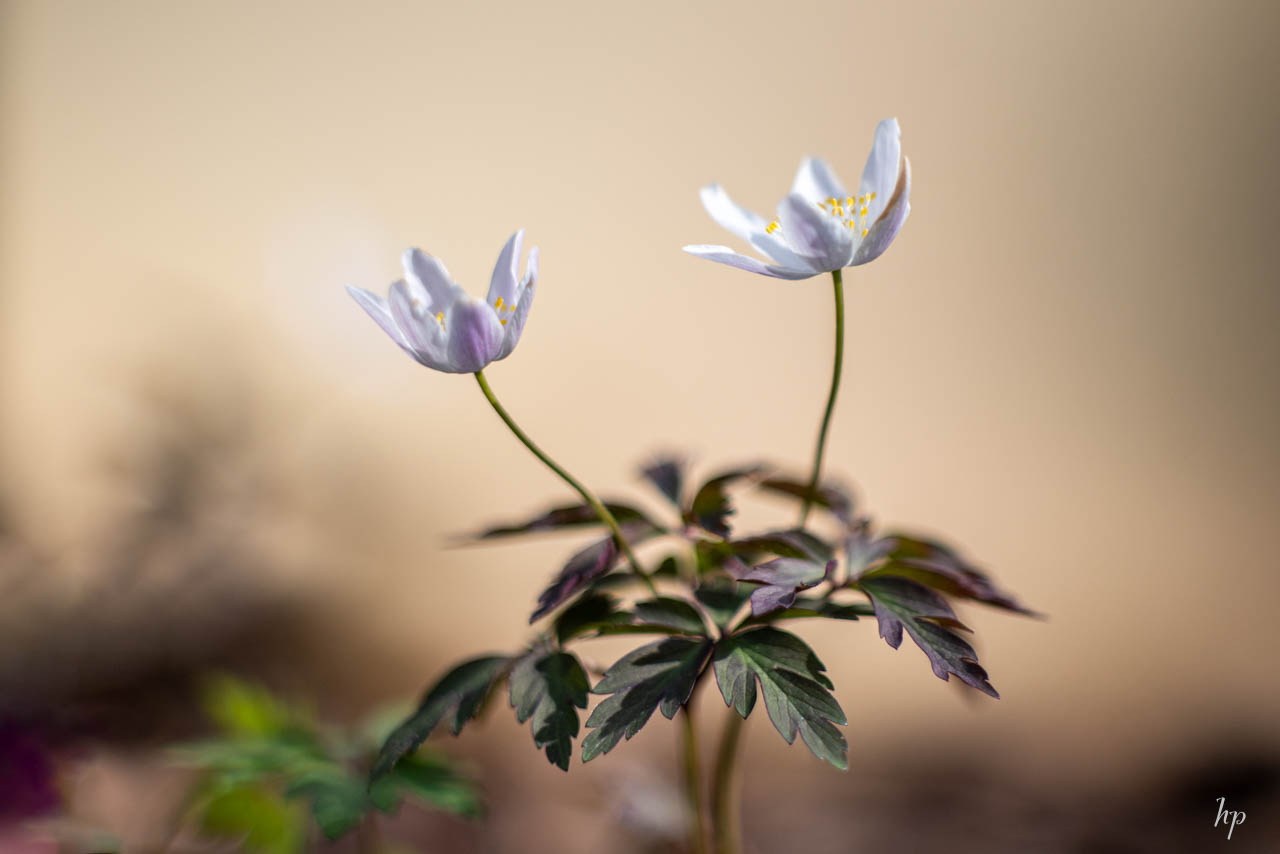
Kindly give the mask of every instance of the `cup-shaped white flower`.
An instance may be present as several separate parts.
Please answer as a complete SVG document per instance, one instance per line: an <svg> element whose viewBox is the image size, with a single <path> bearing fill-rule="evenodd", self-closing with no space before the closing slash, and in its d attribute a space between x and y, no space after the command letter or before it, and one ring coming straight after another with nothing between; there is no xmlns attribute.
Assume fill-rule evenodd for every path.
<svg viewBox="0 0 1280 854"><path fill-rule="evenodd" d="M523 277L517 276L524 230L512 235L502 249L492 275L486 300L471 296L452 280L442 261L413 247L401 255L405 278L393 283L386 299L364 289L347 286L347 291L392 339L411 356L428 368L451 373L474 373L510 354L518 343L535 294L538 271L538 248L531 248Z"/></svg>
<svg viewBox="0 0 1280 854"><path fill-rule="evenodd" d="M768 263L719 245L691 245L683 248L691 254L760 274L785 279L801 279L867 263L882 254L900 231L910 211L909 199L911 179L909 160L901 154L900 131L896 118L879 122L856 196L848 193L831 168L820 158L803 159L789 194L778 205L777 218L771 221L736 204L722 187L715 183L701 189L702 204L715 222L743 240L769 259Z"/></svg>

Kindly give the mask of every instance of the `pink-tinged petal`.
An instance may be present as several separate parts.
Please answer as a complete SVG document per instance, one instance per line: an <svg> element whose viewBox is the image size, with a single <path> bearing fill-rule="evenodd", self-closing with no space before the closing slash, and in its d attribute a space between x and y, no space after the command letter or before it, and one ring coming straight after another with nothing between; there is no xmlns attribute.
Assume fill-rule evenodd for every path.
<svg viewBox="0 0 1280 854"><path fill-rule="evenodd" d="M808 157L803 160L794 179L791 192L802 196L814 203L825 201L831 197L842 201L848 196L843 185L825 161L820 158Z"/></svg>
<svg viewBox="0 0 1280 854"><path fill-rule="evenodd" d="M389 307L385 299L367 290L347 285L346 291L377 323L399 346L412 354L410 345L404 334L399 329L392 315Z"/></svg>
<svg viewBox="0 0 1280 854"><path fill-rule="evenodd" d="M498 299L502 300L504 305L513 303L517 296L518 269L521 253L524 230L522 229L514 233L508 240L501 251L492 274L487 299L491 305L496 305Z"/></svg>
<svg viewBox="0 0 1280 854"><path fill-rule="evenodd" d="M432 313L447 311L453 299L456 287L443 263L438 259L416 248L405 249L402 255L402 263L409 286L411 296L422 299L422 292L426 294L426 309Z"/></svg>
<svg viewBox="0 0 1280 854"><path fill-rule="evenodd" d="M401 279L392 285L388 301L392 316L406 339L410 351L420 363L437 370L447 370L444 330L435 315L427 314L425 305L415 305L410 287Z"/></svg>
<svg viewBox="0 0 1280 854"><path fill-rule="evenodd" d="M728 247L715 245L692 245L683 247L684 251L701 258L732 266L750 272L782 279L797 280L811 277L822 271L807 267L797 268L768 265L757 259L737 253Z"/></svg>
<svg viewBox="0 0 1280 854"><path fill-rule="evenodd" d="M896 118L881 120L877 126L872 148L864 167L859 188L859 196L869 196L874 192L875 198L865 203L868 210L866 222L875 222L887 207L890 195L899 179L901 151L901 132Z"/></svg>
<svg viewBox="0 0 1280 854"><path fill-rule="evenodd" d="M504 359L512 352L519 341L530 311L535 294L538 275L538 247L533 247L530 252L524 278L520 285L518 300L515 311L508 317L504 329L503 342L494 361Z"/></svg>
<svg viewBox="0 0 1280 854"><path fill-rule="evenodd" d="M798 194L791 193L779 205L778 211L783 237L791 248L815 269L821 272L828 272L846 266L852 257L854 240L853 229L845 225L843 219L831 215L813 202Z"/></svg>
<svg viewBox="0 0 1280 854"><path fill-rule="evenodd" d="M909 198L911 186L911 173L909 159L905 155L902 159L902 168L895 188L882 215L874 224L856 250L851 266L864 264L880 256L888 247L900 231L910 212Z"/></svg>
<svg viewBox="0 0 1280 854"><path fill-rule="evenodd" d="M493 361L502 346L504 330L492 306L477 298L466 297L456 301L446 319L447 355L447 367L441 369L458 373L473 373L480 370Z"/></svg>

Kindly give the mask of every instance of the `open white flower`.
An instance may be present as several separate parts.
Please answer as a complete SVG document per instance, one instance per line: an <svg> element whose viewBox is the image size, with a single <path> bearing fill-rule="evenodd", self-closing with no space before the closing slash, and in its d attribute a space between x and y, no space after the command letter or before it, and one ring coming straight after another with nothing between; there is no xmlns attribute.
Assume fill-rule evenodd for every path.
<svg viewBox="0 0 1280 854"><path fill-rule="evenodd" d="M402 256L405 278L392 283L387 300L365 289L347 286L347 291L393 340L410 355L428 368L451 373L474 373L510 354L518 343L534 297L538 272L538 248L531 248L524 277L517 277L524 231L520 230L511 236L503 248L493 272L486 301L470 295L452 280L442 261L417 249L406 249Z"/></svg>
<svg viewBox="0 0 1280 854"><path fill-rule="evenodd" d="M801 279L869 262L883 253L899 232L910 211L909 198L911 178L909 160L901 154L898 120L885 118L877 127L873 146L865 165L857 194L850 195L824 160L807 157L801 164L790 193L778 204L777 219L770 221L736 204L718 183L702 188L701 201L713 220L767 257L771 264L718 245L691 245L683 248L691 254L764 275L786 279Z"/></svg>

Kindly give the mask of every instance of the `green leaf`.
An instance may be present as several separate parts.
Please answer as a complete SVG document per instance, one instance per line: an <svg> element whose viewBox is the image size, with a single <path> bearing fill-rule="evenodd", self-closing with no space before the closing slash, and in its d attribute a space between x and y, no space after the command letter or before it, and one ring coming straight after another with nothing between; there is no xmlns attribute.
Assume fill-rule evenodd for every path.
<svg viewBox="0 0 1280 854"><path fill-rule="evenodd" d="M727 522L728 517L735 512L728 499L726 488L735 481L756 475L762 470L759 466L752 466L721 473L709 479L697 490L686 514L686 520L716 535L727 538L731 532Z"/></svg>
<svg viewBox="0 0 1280 854"><path fill-rule="evenodd" d="M304 849L306 838L305 813L297 806L290 804L273 792L253 787L239 787L216 793L205 801L200 810L200 824L203 831L212 836L236 838L243 850L260 854L296 854Z"/></svg>
<svg viewBox="0 0 1280 854"><path fill-rule="evenodd" d="M752 590L750 586L729 581L705 583L697 588L694 593L695 597L706 610L720 629L725 630L732 619L748 599Z"/></svg>
<svg viewBox="0 0 1280 854"><path fill-rule="evenodd" d="M776 628L766 627L745 632L720 640L716 646L714 669L718 685L727 705L731 706L745 719L753 709L757 698L756 681L762 689L768 714L775 727L787 743L793 743L798 733L815 756L842 769L847 769L847 742L835 725L848 723L842 709L828 690L832 684L824 673L825 668L810 648L796 636Z"/></svg>
<svg viewBox="0 0 1280 854"><path fill-rule="evenodd" d="M530 519L520 522L495 526L468 537L476 540L493 539L548 531L563 530L603 525L594 508L585 504L554 507ZM605 501L606 507L620 525L637 522L653 525L643 512L630 505Z"/></svg>
<svg viewBox="0 0 1280 854"><path fill-rule="evenodd" d="M375 780L389 771L401 758L415 750L431 733L440 722L448 716L453 734L458 735L465 723L477 715L497 682L505 676L511 660L503 656L483 656L465 661L447 673L425 696L417 711L396 729L385 742L372 769L371 778Z"/></svg>
<svg viewBox="0 0 1280 854"><path fill-rule="evenodd" d="M672 637L633 650L610 667L592 691L598 694L610 694L593 711L586 724L592 731L582 741L582 759L584 763L613 749L622 738L630 739L648 722L656 707L670 720L688 699L713 647L710 640Z"/></svg>
<svg viewBox="0 0 1280 854"><path fill-rule="evenodd" d="M632 614L618 607L618 600L613 596L597 591L593 591L580 598L558 614L554 621L554 628L558 642L562 646L574 638L606 626L627 625L632 622Z"/></svg>
<svg viewBox="0 0 1280 854"><path fill-rule="evenodd" d="M316 768L291 780L284 793L287 799L305 798L309 801L313 818L327 839L335 840L359 826L370 804L366 789L366 784L350 775L340 766L334 764L329 767Z"/></svg>
<svg viewBox="0 0 1280 854"><path fill-rule="evenodd" d="M800 529L784 529L733 541L730 545L735 554L747 561L752 562L767 554L788 558L808 559L825 564L834 557L834 551L830 545L810 532Z"/></svg>
<svg viewBox="0 0 1280 854"><path fill-rule="evenodd" d="M228 675L220 675L210 678L203 687L202 702L205 713L223 733L233 736L265 736L277 734L291 727L295 716L288 706L277 699L265 688Z"/></svg>
<svg viewBox="0 0 1280 854"><path fill-rule="evenodd" d="M697 608L686 600L672 597L659 597L634 603L634 611L637 623L644 625L655 625L669 627L692 635L706 635L706 626Z"/></svg>
<svg viewBox="0 0 1280 854"><path fill-rule="evenodd" d="M848 604L835 602L821 597L810 597L798 596L792 606L782 611L770 613L762 617L753 617L746 620L743 625L761 625L785 619L824 617L833 619L854 621L864 616L873 616L875 612L873 607L867 603L854 603Z"/></svg>
<svg viewBox="0 0 1280 854"><path fill-rule="evenodd" d="M970 599L1017 613L1030 616L1040 616L1022 605L1010 594L998 589L990 577L964 560L950 548L935 541L893 533L881 538L874 543L870 550L873 556L885 558L884 562L864 572L861 577L895 576L912 580L946 594Z"/></svg>
<svg viewBox="0 0 1280 854"><path fill-rule="evenodd" d="M370 800L383 812L393 811L402 794L427 807L468 818L477 818L483 815L484 809L480 795L474 784L460 775L446 762L419 754L405 757L391 772L374 783L370 790Z"/></svg>
<svg viewBox="0 0 1280 854"><path fill-rule="evenodd" d="M912 580L891 576L861 578L857 584L868 596L875 609L880 635L894 650L900 647L904 629L929 658L934 673L946 682L953 673L966 684L995 698L1000 697L989 681L986 671L978 664L976 652L970 644L953 632L951 628L965 629L945 599L934 591Z"/></svg>
<svg viewBox="0 0 1280 854"><path fill-rule="evenodd" d="M795 498L803 502L806 497L810 497L813 505L825 510L847 525L853 521L854 501L848 492L840 486L829 483L819 485L816 491L810 493L807 483L783 477L771 477L762 481L759 485L762 490Z"/></svg>
<svg viewBox="0 0 1280 854"><path fill-rule="evenodd" d="M572 749L572 741L579 731L578 708L585 709L590 685L587 676L577 658L570 653L561 651L534 650L517 661L511 671L509 679L509 698L519 723L532 719L531 728L536 748L545 748L548 761L564 770L568 770Z"/></svg>

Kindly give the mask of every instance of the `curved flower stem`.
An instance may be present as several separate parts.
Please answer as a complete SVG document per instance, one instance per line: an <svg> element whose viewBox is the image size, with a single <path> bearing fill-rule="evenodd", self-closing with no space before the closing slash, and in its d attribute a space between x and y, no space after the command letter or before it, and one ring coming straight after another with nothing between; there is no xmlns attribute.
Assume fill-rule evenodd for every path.
<svg viewBox="0 0 1280 854"><path fill-rule="evenodd" d="M684 790L689 830L691 837L689 847L691 854L707 854L706 839L706 824L701 795L701 774L695 721L691 707L692 697L681 708L680 715L682 724L681 755L684 778Z"/></svg>
<svg viewBox="0 0 1280 854"><path fill-rule="evenodd" d="M716 756L712 789L712 819L715 838L715 854L737 854L740 850L740 823L739 794L736 776L738 749L741 734L745 721L734 708L730 708Z"/></svg>
<svg viewBox="0 0 1280 854"><path fill-rule="evenodd" d="M829 394L818 437L810 479L800 514L799 527L803 528L813 502L819 482L827 435L839 388L842 369L844 329L844 299L842 283L842 270L832 270L832 276L835 302L835 352L832 379Z"/></svg>
<svg viewBox="0 0 1280 854"><path fill-rule="evenodd" d="M498 401L481 369L474 374L485 397L498 415L518 439L541 461L579 494L587 504L593 508L599 518L610 530L619 549L626 557L635 573L646 585L652 594L656 595L656 588L650 576L645 572L626 539L617 520L599 499L536 445L523 431Z"/></svg>

